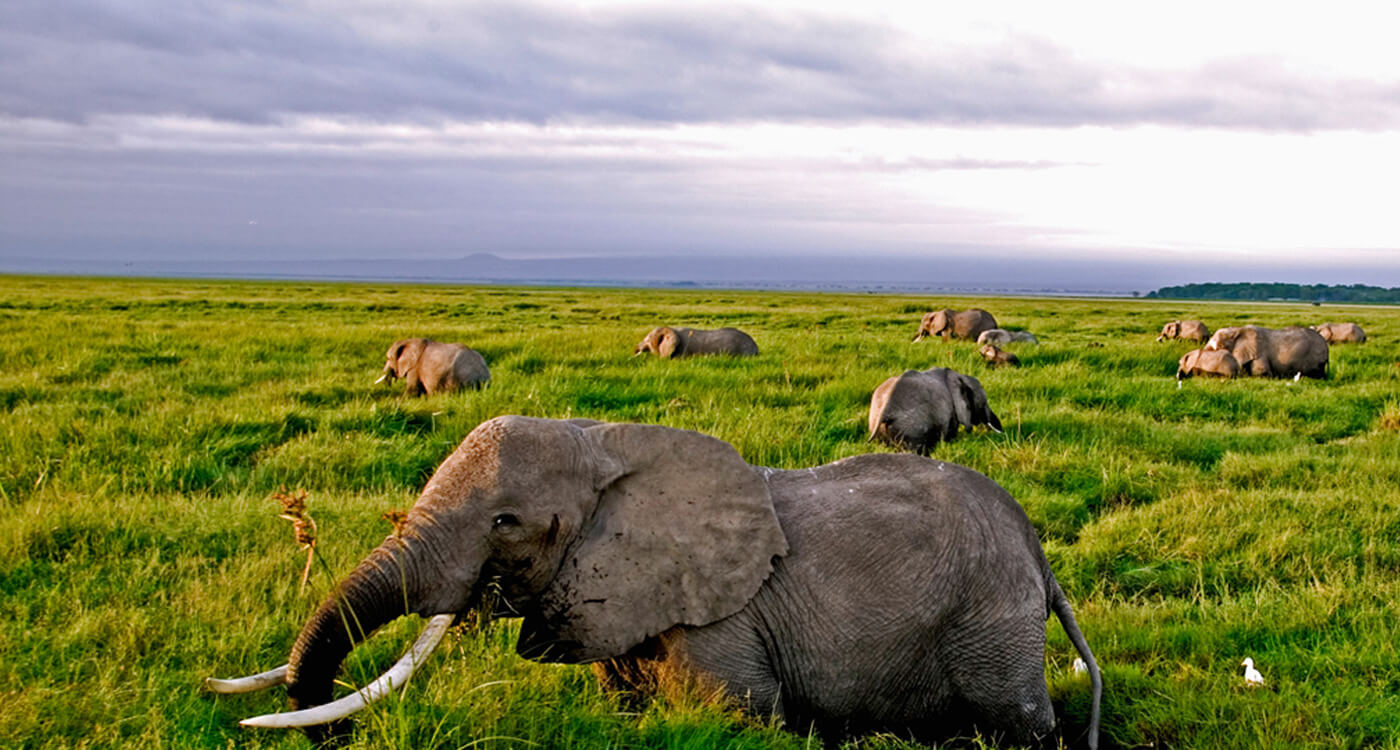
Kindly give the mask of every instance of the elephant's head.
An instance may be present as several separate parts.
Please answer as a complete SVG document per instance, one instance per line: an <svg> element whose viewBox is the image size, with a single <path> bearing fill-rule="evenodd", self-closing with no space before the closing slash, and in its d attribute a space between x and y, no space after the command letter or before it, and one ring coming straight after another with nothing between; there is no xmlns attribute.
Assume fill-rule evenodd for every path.
<svg viewBox="0 0 1400 750"><path fill-rule="evenodd" d="M1180 337L1181 327L1181 321L1173 321L1164 325L1161 332L1156 341L1162 341L1165 339L1175 339Z"/></svg>
<svg viewBox="0 0 1400 750"><path fill-rule="evenodd" d="M485 590L495 591L497 615L524 616L517 651L534 659L578 663L619 656L646 639L678 625L702 625L728 616L743 608L772 570L772 559L787 552L765 480L725 442L697 433L650 425L605 424L582 420L560 421L511 416L493 419L477 427L435 473L410 511L405 526L376 549L348 575L318 609L294 643L284 679L294 709L327 703L338 666L356 642L396 617L412 612L443 623L480 605ZM334 721L360 705L334 715L314 712L276 724L250 722L258 726L299 726Z"/></svg>
<svg viewBox="0 0 1400 750"><path fill-rule="evenodd" d="M1230 351L1234 349L1236 342L1244 331L1244 327L1228 327L1217 330L1210 338L1204 348L1212 351L1219 350Z"/></svg>
<svg viewBox="0 0 1400 750"><path fill-rule="evenodd" d="M941 336L947 340L955 311L947 309L926 313L921 320L920 327L913 341L917 342L928 336Z"/></svg>
<svg viewBox="0 0 1400 750"><path fill-rule="evenodd" d="M650 351L662 358L671 358L680 354L680 336L672 327L661 326L653 329L634 347L634 356Z"/></svg>
<svg viewBox="0 0 1400 750"><path fill-rule="evenodd" d="M395 378L406 379L411 371L415 368L427 342L424 338L398 340L388 348L386 355L386 362L379 379L374 382L377 384L386 380L392 382Z"/></svg>

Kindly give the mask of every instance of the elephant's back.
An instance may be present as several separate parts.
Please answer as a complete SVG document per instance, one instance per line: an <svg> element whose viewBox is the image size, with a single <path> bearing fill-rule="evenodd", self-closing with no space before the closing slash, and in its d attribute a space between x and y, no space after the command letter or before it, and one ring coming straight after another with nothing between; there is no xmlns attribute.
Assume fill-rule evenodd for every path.
<svg viewBox="0 0 1400 750"><path fill-rule="evenodd" d="M984 331L996 329L998 325L993 315L985 310L978 308L972 308L956 314L954 318L954 332L957 337L965 339L976 340Z"/></svg>
<svg viewBox="0 0 1400 750"><path fill-rule="evenodd" d="M479 352L464 345L455 344L456 350L453 356L453 365L452 369L457 386L478 386L489 381L490 374L488 366L484 358Z"/></svg>
<svg viewBox="0 0 1400 750"><path fill-rule="evenodd" d="M750 356L759 354L757 344L750 335L736 328L728 327L712 330L691 330L686 352L701 354L728 354L738 356Z"/></svg>

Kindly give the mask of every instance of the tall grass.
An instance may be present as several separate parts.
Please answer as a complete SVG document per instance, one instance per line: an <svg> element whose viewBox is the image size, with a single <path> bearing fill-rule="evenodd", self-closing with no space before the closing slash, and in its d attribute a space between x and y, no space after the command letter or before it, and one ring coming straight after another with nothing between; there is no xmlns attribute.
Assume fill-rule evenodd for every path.
<svg viewBox="0 0 1400 750"><path fill-rule="evenodd" d="M1400 562L1400 310L1373 307L695 291L487 288L389 285L0 278L0 654L0 747L304 747L300 735L239 730L237 719L282 708L280 694L216 698L199 690L203 676L252 672L282 663L299 626L335 580L391 530L380 514L410 505L438 462L480 421L503 413L658 423L703 431L729 441L753 464L798 468L884 448L867 442L864 423L871 389L903 369L947 365L979 377L1007 430L969 435L934 452L994 477L1026 507L1106 673L1105 743L1113 746L1228 747L1255 746L1400 747L1400 659L1396 655ZM403 694L360 718L351 745L367 747L819 747L801 726L784 728L698 701L627 706L598 691L586 669L532 664L514 656L511 623L457 633ZM1189 381L1177 390L1174 363L1190 344L1153 342L1163 321L1198 316L1213 327L1250 321L1272 326L1355 319L1372 335L1366 345L1333 347L1328 381ZM405 400L395 388L371 385L390 341L416 335L466 343L487 357L493 380L484 391ZM1024 367L988 371L969 343L909 342L923 310L977 305L991 310L1004 325L1034 331L1043 344L1013 346ZM631 345L656 323L741 327L755 336L763 354L749 360L632 358ZM1086 687L1068 669L1074 652L1053 622L1046 674L1071 739L1086 719ZM323 562L300 591L304 557L271 495L281 487L308 490ZM392 660L416 624L404 620L354 654L346 675L360 681ZM1270 687L1247 690L1234 670L1246 655L1256 659ZM895 737L852 740L860 748L909 747Z"/></svg>

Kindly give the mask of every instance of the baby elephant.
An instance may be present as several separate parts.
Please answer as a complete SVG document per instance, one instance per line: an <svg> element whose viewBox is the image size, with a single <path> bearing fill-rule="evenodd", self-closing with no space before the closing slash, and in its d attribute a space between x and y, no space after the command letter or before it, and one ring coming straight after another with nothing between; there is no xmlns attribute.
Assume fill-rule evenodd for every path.
<svg viewBox="0 0 1400 750"><path fill-rule="evenodd" d="M925 371L908 370L883 382L872 394L868 423L871 438L926 455L938 442L953 440L961 427L971 431L976 425L987 425L1000 433L1001 422L989 406L985 392L977 379L947 368L935 367Z"/></svg>
<svg viewBox="0 0 1400 750"><path fill-rule="evenodd" d="M1178 381L1195 376L1209 376L1227 378L1234 378L1239 372L1239 363L1229 351L1217 350L1197 349L1189 352L1180 358L1177 376Z"/></svg>
<svg viewBox="0 0 1400 750"><path fill-rule="evenodd" d="M1019 368L1020 364L1019 358L1015 355L1009 352L1004 351L991 344L986 344L980 347L979 352L990 365L995 367L1008 365Z"/></svg>
<svg viewBox="0 0 1400 750"><path fill-rule="evenodd" d="M713 355L752 356L758 354L758 348L754 340L747 334L735 328L723 328L715 330L705 330L664 326L654 328L634 347L634 357L649 351L662 358L677 358L701 355Z"/></svg>
<svg viewBox="0 0 1400 750"><path fill-rule="evenodd" d="M1339 323L1329 323L1313 326L1314 330L1318 331L1329 344L1336 343L1362 343L1366 341L1366 335L1360 326L1354 323L1346 322Z"/></svg>
<svg viewBox="0 0 1400 750"><path fill-rule="evenodd" d="M997 345L1022 342L1038 344L1038 339L1028 331L1011 331L999 328L983 331L977 338L977 344L990 344Z"/></svg>
<svg viewBox="0 0 1400 750"><path fill-rule="evenodd" d="M1166 339L1183 339L1204 342L1209 339L1211 332L1205 324L1198 320L1188 320L1184 321L1178 320L1164 325L1160 334L1156 340L1160 342Z"/></svg>
<svg viewBox="0 0 1400 750"><path fill-rule="evenodd" d="M432 394L453 391L468 387L480 390L490 378L486 362L478 352L460 344L439 342L424 338L398 340L387 351L383 373L375 384L397 378L405 380L405 396Z"/></svg>

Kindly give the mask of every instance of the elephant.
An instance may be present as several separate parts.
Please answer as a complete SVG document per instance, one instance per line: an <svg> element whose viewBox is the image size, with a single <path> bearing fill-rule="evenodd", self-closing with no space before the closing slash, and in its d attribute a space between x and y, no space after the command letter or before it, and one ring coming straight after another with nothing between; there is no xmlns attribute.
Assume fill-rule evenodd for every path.
<svg viewBox="0 0 1400 750"><path fill-rule="evenodd" d="M454 391L469 387L475 389L483 388L491 376L483 356L462 344L438 342L424 337L397 341L386 351L386 363L376 384L397 378L405 380L404 396L423 395Z"/></svg>
<svg viewBox="0 0 1400 750"><path fill-rule="evenodd" d="M1206 343L1205 349L1229 351L1238 363L1240 373L1258 377L1277 377L1282 378L1303 376L1320 379L1325 378L1328 361L1328 344L1321 334L1312 329L1295 326L1281 329L1272 329L1252 325L1248 326L1221 328Z"/></svg>
<svg viewBox="0 0 1400 750"><path fill-rule="evenodd" d="M243 720L256 727L306 727L316 736L381 694L399 688L455 619L473 610L523 618L515 650L526 658L555 663L592 663L607 686L665 693L680 682L717 690L722 699L752 713L773 716L795 730L837 737L885 730L943 738L970 728L1015 742L1034 742L1054 731L1055 718L1044 675L1047 618L1053 611L1090 674L1092 701L1087 744L1097 745L1102 681L1097 664L1023 508L996 482L969 468L909 454L864 454L810 469L780 470L749 465L730 444L703 434L664 426L504 416L481 423L437 469L401 526L342 579L297 635L287 665L252 677L206 682L216 692L242 692L284 683L293 711ZM329 704L338 667L354 647L383 625L406 613L431 618L419 639L384 679Z"/></svg>
<svg viewBox="0 0 1400 750"><path fill-rule="evenodd" d="M1329 323L1313 326L1314 330L1318 331L1329 344L1336 343L1362 343L1366 341L1366 334L1359 325L1349 322Z"/></svg>
<svg viewBox="0 0 1400 750"><path fill-rule="evenodd" d="M1160 342L1166 339L1182 339L1203 342L1207 341L1211 334L1209 328L1202 322L1198 320L1177 320L1164 325L1156 341Z"/></svg>
<svg viewBox="0 0 1400 750"><path fill-rule="evenodd" d="M1238 362L1230 352L1223 350L1196 349L1188 352L1180 358L1177 376L1178 381L1194 376L1212 376L1226 378L1233 378L1239 373L1240 367Z"/></svg>
<svg viewBox="0 0 1400 750"><path fill-rule="evenodd" d="M977 425L987 425L998 432L1002 431L1001 421L988 405L986 393L977 379L947 368L935 367L925 371L909 370L885 380L872 394L868 422L870 438L926 455L938 442L956 439L960 426L970 431Z"/></svg>
<svg viewBox="0 0 1400 750"><path fill-rule="evenodd" d="M919 329L913 341L918 342L929 336L940 336L946 341L953 338L975 341L984 331L996 328L997 324L994 317L985 310L973 308L962 311L945 309L927 313L922 317Z"/></svg>
<svg viewBox="0 0 1400 750"><path fill-rule="evenodd" d="M984 344L979 349L979 353L991 366L996 367L1008 365L1015 367L1020 367L1020 360L1016 355L1002 350L991 344Z"/></svg>
<svg viewBox="0 0 1400 750"><path fill-rule="evenodd" d="M634 357L649 351L662 358L678 358L691 356L721 354L736 356L753 356L759 354L756 342L746 333L734 328L724 328L713 330L704 330L679 327L662 326L653 329L634 347Z"/></svg>
<svg viewBox="0 0 1400 750"><path fill-rule="evenodd" d="M1026 343L1039 344L1038 339L1028 331L1010 331L999 328L994 328L982 332L976 339L978 344L995 344Z"/></svg>

